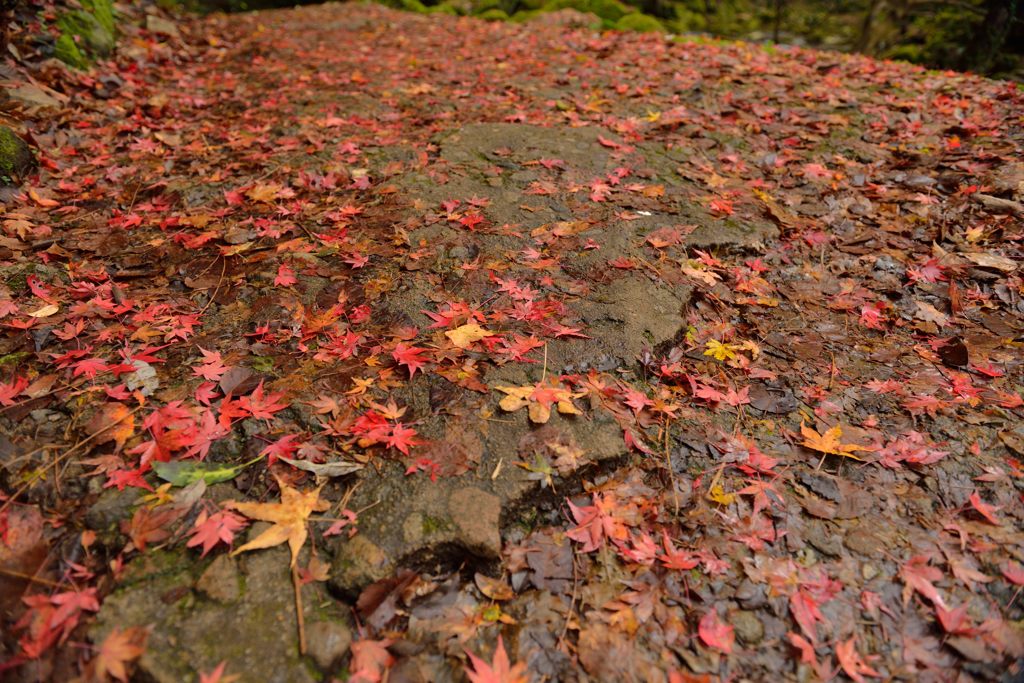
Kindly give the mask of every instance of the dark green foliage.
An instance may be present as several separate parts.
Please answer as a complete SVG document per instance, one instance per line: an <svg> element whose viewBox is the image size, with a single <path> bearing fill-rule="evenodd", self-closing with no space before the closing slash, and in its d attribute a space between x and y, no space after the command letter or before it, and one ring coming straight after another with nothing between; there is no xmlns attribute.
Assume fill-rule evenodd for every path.
<svg viewBox="0 0 1024 683"><path fill-rule="evenodd" d="M616 0L553 0L543 6L543 11L555 11L568 8L577 10L586 13L591 13L612 24L633 11L631 8Z"/></svg>
<svg viewBox="0 0 1024 683"><path fill-rule="evenodd" d="M684 34L697 32L730 38L768 41L863 53L878 57L905 60L933 67L963 69L992 74L1012 74L1024 68L1024 0L636 0L631 4L610 0L378 0L387 5L419 13L460 15L471 14L490 20L528 21L545 12L571 9L595 15L604 29L632 31L665 31ZM232 11L309 4L298 0L157 0L186 7ZM95 4L109 4L109 0L86 0L83 4L91 8ZM103 18L98 8L89 10L102 22Z"/></svg>

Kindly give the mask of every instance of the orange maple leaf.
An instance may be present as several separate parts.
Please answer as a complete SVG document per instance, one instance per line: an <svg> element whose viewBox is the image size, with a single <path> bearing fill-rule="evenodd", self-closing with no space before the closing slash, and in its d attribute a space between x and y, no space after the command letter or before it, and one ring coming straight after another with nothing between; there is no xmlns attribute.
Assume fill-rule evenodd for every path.
<svg viewBox="0 0 1024 683"><path fill-rule="evenodd" d="M853 444L841 444L842 428L838 424L821 434L801 422L801 432L804 437L803 446L822 453L838 455L860 461L863 459L853 454L854 451L868 451L872 449Z"/></svg>
<svg viewBox="0 0 1024 683"><path fill-rule="evenodd" d="M115 629L106 637L99 647L95 658L90 662L90 666L97 680L106 680L108 676L123 683L128 680L127 664L139 658L145 651L145 642L149 634L148 630L140 627L132 627L124 630Z"/></svg>

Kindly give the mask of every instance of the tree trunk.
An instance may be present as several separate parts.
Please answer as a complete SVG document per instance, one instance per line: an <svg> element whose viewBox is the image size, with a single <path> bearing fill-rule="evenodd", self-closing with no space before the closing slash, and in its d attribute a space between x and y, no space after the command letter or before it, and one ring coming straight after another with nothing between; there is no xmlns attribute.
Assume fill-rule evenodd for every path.
<svg viewBox="0 0 1024 683"><path fill-rule="evenodd" d="M873 24L876 16L884 0L869 0L869 2L854 49L858 52L870 55L873 42L872 37Z"/></svg>
<svg viewBox="0 0 1024 683"><path fill-rule="evenodd" d="M1017 13L1019 0L986 0L984 18L975 30L970 43L964 53L963 67L982 73L988 72L995 66L996 60L1009 35Z"/></svg>

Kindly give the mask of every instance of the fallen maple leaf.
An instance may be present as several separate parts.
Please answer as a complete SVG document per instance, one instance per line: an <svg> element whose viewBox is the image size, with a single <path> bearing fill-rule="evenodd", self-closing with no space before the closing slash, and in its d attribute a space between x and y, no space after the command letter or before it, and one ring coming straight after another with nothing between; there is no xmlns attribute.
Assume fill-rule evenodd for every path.
<svg viewBox="0 0 1024 683"><path fill-rule="evenodd" d="M628 531L625 524L621 518L615 514L618 509L618 503L613 493L602 494L594 493L593 498L594 505L578 507L569 500L568 504L578 526L566 532L567 537L583 544L582 552L591 552L603 546L606 540L620 541L628 538Z"/></svg>
<svg viewBox="0 0 1024 683"><path fill-rule="evenodd" d="M281 495L281 503L261 503L230 501L224 507L236 510L247 517L255 520L272 522L273 526L251 541L232 551L232 556L248 551L273 547L287 541L291 552L291 566L295 566L299 552L308 535L307 526L308 519L312 512L327 510L329 503L318 499L322 486L307 492L300 492L278 479Z"/></svg>
<svg viewBox="0 0 1024 683"><path fill-rule="evenodd" d="M466 667L465 672L472 683L526 683L529 679L526 673L526 667L524 663L511 664L500 635L491 665L489 665L469 651L465 651L471 660L473 671Z"/></svg>
<svg viewBox="0 0 1024 683"><path fill-rule="evenodd" d="M974 631L967 613L967 605L962 605L957 608L948 610L940 605L935 605L936 614L944 631L949 634L960 635L971 635Z"/></svg>
<svg viewBox="0 0 1024 683"><path fill-rule="evenodd" d="M864 683L864 676L879 677L882 675L869 666L864 659L857 651L855 647L855 638L851 637L849 640L837 644L835 649L837 658L845 673L856 683Z"/></svg>
<svg viewBox="0 0 1024 683"><path fill-rule="evenodd" d="M701 618L698 627L698 634L705 645L727 654L731 654L735 638L734 628L720 619L716 611L712 609Z"/></svg>
<svg viewBox="0 0 1024 683"><path fill-rule="evenodd" d="M999 507L986 503L981 499L978 492L974 490L969 499L971 505L985 520L994 525L999 526L1003 524L995 514Z"/></svg>
<svg viewBox="0 0 1024 683"><path fill-rule="evenodd" d="M145 651L145 642L148 636L148 630L136 626L123 630L114 629L104 640L99 647L96 656L90 663L95 680L106 680L108 676L124 683L128 680L128 674L127 665L141 656Z"/></svg>
<svg viewBox="0 0 1024 683"><path fill-rule="evenodd" d="M455 346L462 349L468 348L472 343L496 334L475 323L469 323L444 333Z"/></svg>
<svg viewBox="0 0 1024 683"><path fill-rule="evenodd" d="M515 386L495 386L495 389L507 395L500 401L499 407L508 412L513 412L527 405L530 420L535 423L542 424L546 423L550 417L552 405L556 405L559 413L566 414L582 414L571 401L577 396L561 385L537 383L537 385Z"/></svg>
<svg viewBox="0 0 1024 683"><path fill-rule="evenodd" d="M225 675L226 660L223 661L209 673L199 673L199 683L233 683L239 680L240 676L236 674Z"/></svg>
<svg viewBox="0 0 1024 683"><path fill-rule="evenodd" d="M872 449L853 444L841 444L842 428L838 424L821 434L801 423L801 432L804 437L803 446L825 454L832 454L857 460L863 460L858 456L854 455L853 451L867 451Z"/></svg>
<svg viewBox="0 0 1024 683"><path fill-rule="evenodd" d="M193 373L198 376L211 381L218 381L229 368L223 364L221 354L215 351L211 351L198 347L203 357L201 365L193 368Z"/></svg>
<svg viewBox="0 0 1024 683"><path fill-rule="evenodd" d="M294 270L287 264L281 263L274 281L275 287L289 287L297 282Z"/></svg>
<svg viewBox="0 0 1024 683"><path fill-rule="evenodd" d="M427 349L403 343L398 343L392 353L392 357L400 364L408 368L411 380L417 369L422 368L426 363L426 359L422 358L420 354L424 353Z"/></svg>
<svg viewBox="0 0 1024 683"><path fill-rule="evenodd" d="M946 603L932 582L942 579L943 575L939 569L929 565L929 560L926 556L920 555L911 558L901 567L900 573L905 585L903 593L903 601L905 605L909 602L910 597L915 590L928 599L935 605L946 608Z"/></svg>
<svg viewBox="0 0 1024 683"><path fill-rule="evenodd" d="M824 623L824 618L819 609L818 604L810 593L801 588L790 596L790 607L791 613L804 633L812 644L817 644L817 635L816 624L820 622Z"/></svg>
<svg viewBox="0 0 1024 683"><path fill-rule="evenodd" d="M1001 570L1002 573L1005 578L1012 583L1019 586L1024 586L1024 566L1017 562L1011 560L1002 565Z"/></svg>
<svg viewBox="0 0 1024 683"><path fill-rule="evenodd" d="M348 683L378 683L382 680L385 673L394 663L394 658L387 649L393 642L388 639L377 640L363 639L352 643L351 648L352 656L350 667L352 673Z"/></svg>
<svg viewBox="0 0 1024 683"><path fill-rule="evenodd" d="M709 339L705 345L706 349L702 354L723 362L736 357L735 350L735 345L723 343L713 339Z"/></svg>
<svg viewBox="0 0 1024 683"><path fill-rule="evenodd" d="M219 511L209 516L205 510L199 514L190 532L193 537L187 542L187 547L194 547L202 544L202 551L201 558L205 556L211 549L219 543L231 544L236 533L246 525L245 521L240 517L228 511Z"/></svg>
<svg viewBox="0 0 1024 683"><path fill-rule="evenodd" d="M134 432L135 424L133 412L126 406L120 403L107 403L92 418L86 427L98 445L114 441L116 445L115 452L120 451Z"/></svg>

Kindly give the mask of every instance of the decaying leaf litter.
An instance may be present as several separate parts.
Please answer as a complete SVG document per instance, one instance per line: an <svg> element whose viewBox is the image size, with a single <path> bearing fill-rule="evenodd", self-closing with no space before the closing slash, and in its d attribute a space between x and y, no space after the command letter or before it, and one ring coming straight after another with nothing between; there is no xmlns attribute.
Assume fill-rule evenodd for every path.
<svg viewBox="0 0 1024 683"><path fill-rule="evenodd" d="M52 76L70 102L35 121L42 170L10 198L0 240L2 379L4 675L12 680L128 679L177 680L605 680L831 679L1012 680L1022 654L1021 333L1024 95L1009 83L813 51L403 14L369 5L334 5L182 22L180 39L135 30L130 46L92 73Z"/></svg>

